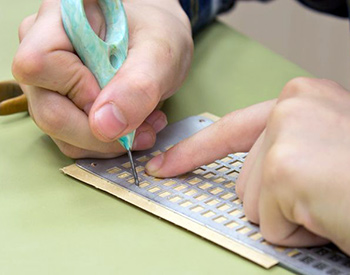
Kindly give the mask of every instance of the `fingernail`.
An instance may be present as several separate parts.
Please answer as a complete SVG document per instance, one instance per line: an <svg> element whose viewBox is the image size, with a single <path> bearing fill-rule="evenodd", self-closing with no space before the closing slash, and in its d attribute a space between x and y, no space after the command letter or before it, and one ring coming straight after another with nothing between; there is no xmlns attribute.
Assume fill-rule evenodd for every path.
<svg viewBox="0 0 350 275"><path fill-rule="evenodd" d="M127 125L125 117L122 114L115 105L111 103L107 103L100 108L95 114L95 120L97 125L98 131L101 135L111 140L116 139L116 137L126 129Z"/></svg>
<svg viewBox="0 0 350 275"><path fill-rule="evenodd" d="M146 172L146 173L151 174L151 175L158 171L161 167L163 163L164 159L164 155L162 154L159 155L155 157L147 163L146 168L145 166Z"/></svg>
<svg viewBox="0 0 350 275"><path fill-rule="evenodd" d="M156 133L160 132L162 130L167 126L168 122L166 117L164 116L160 116L162 117L158 119L152 124L154 125L152 125Z"/></svg>
<svg viewBox="0 0 350 275"><path fill-rule="evenodd" d="M154 136L151 132L147 131L143 132L140 132L136 137L133 144L133 149L136 150L140 150L148 148L152 146L154 142L155 137Z"/></svg>

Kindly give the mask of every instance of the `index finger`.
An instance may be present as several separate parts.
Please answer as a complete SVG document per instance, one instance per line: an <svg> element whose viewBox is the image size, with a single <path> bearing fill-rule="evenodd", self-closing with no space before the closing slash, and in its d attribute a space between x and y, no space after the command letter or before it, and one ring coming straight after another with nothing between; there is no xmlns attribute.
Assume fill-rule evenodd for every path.
<svg viewBox="0 0 350 275"><path fill-rule="evenodd" d="M267 119L271 110L275 104L275 99L254 105L247 108L230 113L212 125L206 128L189 138L181 142L166 152L155 157L146 166L147 173L157 177L172 177L192 170L199 166L212 162L231 153L249 151L252 146L265 127Z"/></svg>

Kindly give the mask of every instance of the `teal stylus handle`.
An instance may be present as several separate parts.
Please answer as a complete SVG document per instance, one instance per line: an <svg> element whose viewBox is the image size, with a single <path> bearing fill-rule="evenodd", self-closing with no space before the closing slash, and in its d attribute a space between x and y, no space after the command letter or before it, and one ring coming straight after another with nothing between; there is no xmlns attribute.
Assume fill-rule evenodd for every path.
<svg viewBox="0 0 350 275"><path fill-rule="evenodd" d="M75 50L84 64L89 68L97 80L101 89L105 87L115 75L127 57L128 45L128 27L126 15L122 4L120 0L99 0L98 2L104 15L107 29L105 42L97 36L91 27L87 19L84 8L83 0L61 0L61 9L63 24L66 32ZM133 132L119 139L119 141L127 151L131 149L135 134L135 130Z"/></svg>

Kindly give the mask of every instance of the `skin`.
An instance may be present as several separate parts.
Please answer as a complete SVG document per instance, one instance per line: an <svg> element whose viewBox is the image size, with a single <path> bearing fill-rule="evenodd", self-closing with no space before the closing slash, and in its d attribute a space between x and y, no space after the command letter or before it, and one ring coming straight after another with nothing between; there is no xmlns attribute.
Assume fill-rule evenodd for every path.
<svg viewBox="0 0 350 275"><path fill-rule="evenodd" d="M263 236L272 243L288 246L314 246L332 241L350 255L350 222L347 213L350 203L350 191L348 167L350 162L350 95L345 89L331 81L299 78L287 84L278 99L258 104L229 114L211 126L151 160L146 167L147 173L160 177L176 176L235 152L250 151L236 185L236 191L243 202L246 215L251 221L260 225ZM115 157L124 152L115 139L137 129L133 150L143 150L153 146L157 133L167 125L166 115L155 108L158 104L170 96L180 87L189 69L193 50L190 23L177 0L130 0L124 3L128 19L130 34L129 54L125 63L110 84L101 91L94 77L75 54L62 26L59 0L44 0L38 13L25 19L19 29L20 46L13 63L13 73L28 98L30 113L37 125L53 139L63 153L71 158L96 157ZM88 20L96 33L103 39L106 32L103 16L95 0L84 0Z"/></svg>
<svg viewBox="0 0 350 275"><path fill-rule="evenodd" d="M250 151L236 184L236 190L243 203L245 213L249 220L260 225L262 234L270 243L286 246L310 246L321 245L331 241L340 247L345 253L350 254L350 223L348 212L350 205L350 177L349 173L350 153L350 93L332 81L317 79L298 78L291 81L286 85L277 100L265 102L228 114L214 124L175 146L165 153L154 158L147 164L146 170L149 174L160 177L176 176L235 152Z"/></svg>
<svg viewBox="0 0 350 275"><path fill-rule="evenodd" d="M64 154L72 158L98 157L105 158L117 156L125 152L119 143L114 140L137 129L133 149L142 150L152 147L156 138L156 134L167 125L166 115L157 109L158 104L173 94L181 85L185 78L191 63L193 48L190 22L177 0L158 1L154 0L129 0L123 4L127 14L130 34L129 45L129 53L126 61L111 82L101 91L94 77L74 53L73 48L63 28L60 9L60 0L44 0L38 13L25 19L19 29L20 46L13 62L13 75L20 84L29 101L29 108L31 116L40 129L51 137ZM90 24L97 34L103 39L106 31L103 15L96 0L85 0L84 5Z"/></svg>

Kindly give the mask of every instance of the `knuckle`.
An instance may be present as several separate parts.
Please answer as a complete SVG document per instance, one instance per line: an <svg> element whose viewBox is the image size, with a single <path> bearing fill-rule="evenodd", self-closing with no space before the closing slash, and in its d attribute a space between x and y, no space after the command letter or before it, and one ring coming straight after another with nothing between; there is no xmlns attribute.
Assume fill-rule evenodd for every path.
<svg viewBox="0 0 350 275"><path fill-rule="evenodd" d="M296 96L300 94L315 94L326 93L334 94L334 92L340 90L345 90L339 84L331 80L325 79L320 79L304 77L299 77L293 79L286 84L281 94L281 98L287 97L292 97Z"/></svg>
<svg viewBox="0 0 350 275"><path fill-rule="evenodd" d="M263 183L265 187L275 189L276 185L280 185L286 183L286 179L288 179L288 182L293 182L292 178L298 173L298 156L295 151L291 146L282 144L284 145L273 145L266 155L265 160L263 167Z"/></svg>
<svg viewBox="0 0 350 275"><path fill-rule="evenodd" d="M84 156L84 150L80 148L73 146L63 142L64 143L60 143L58 146L61 152L67 157L72 159L76 159L83 158Z"/></svg>
<svg viewBox="0 0 350 275"><path fill-rule="evenodd" d="M44 63L42 55L34 49L29 49L29 47L24 48L20 49L17 53L13 61L12 67L12 71L13 75L17 81L21 83L31 85L29 84L34 84L35 80L43 72L44 68Z"/></svg>
<svg viewBox="0 0 350 275"><path fill-rule="evenodd" d="M289 81L285 86L282 92L282 96L294 96L300 94L298 93L302 93L310 91L310 89L308 89L316 84L318 80L316 79L305 77L298 77Z"/></svg>
<svg viewBox="0 0 350 275"><path fill-rule="evenodd" d="M20 25L18 30L18 34L20 39L20 41L22 41L24 36L26 35L26 33L33 24L35 20L36 14L29 16L23 19Z"/></svg>
<svg viewBox="0 0 350 275"><path fill-rule="evenodd" d="M290 98L292 99L288 99L278 102L271 112L271 113L268 120L268 130L266 131L269 131L271 127L276 126L280 126L280 125L284 126L288 124L288 120L289 121L295 117L298 116L298 112L295 111L300 109L304 107L302 106L304 105L300 104L300 99L296 98Z"/></svg>
<svg viewBox="0 0 350 275"><path fill-rule="evenodd" d="M34 117L35 122L40 129L45 133L53 137L57 137L62 131L66 124L68 118L66 112L58 105L53 102L48 102L43 106L41 106L35 110L32 110Z"/></svg>

